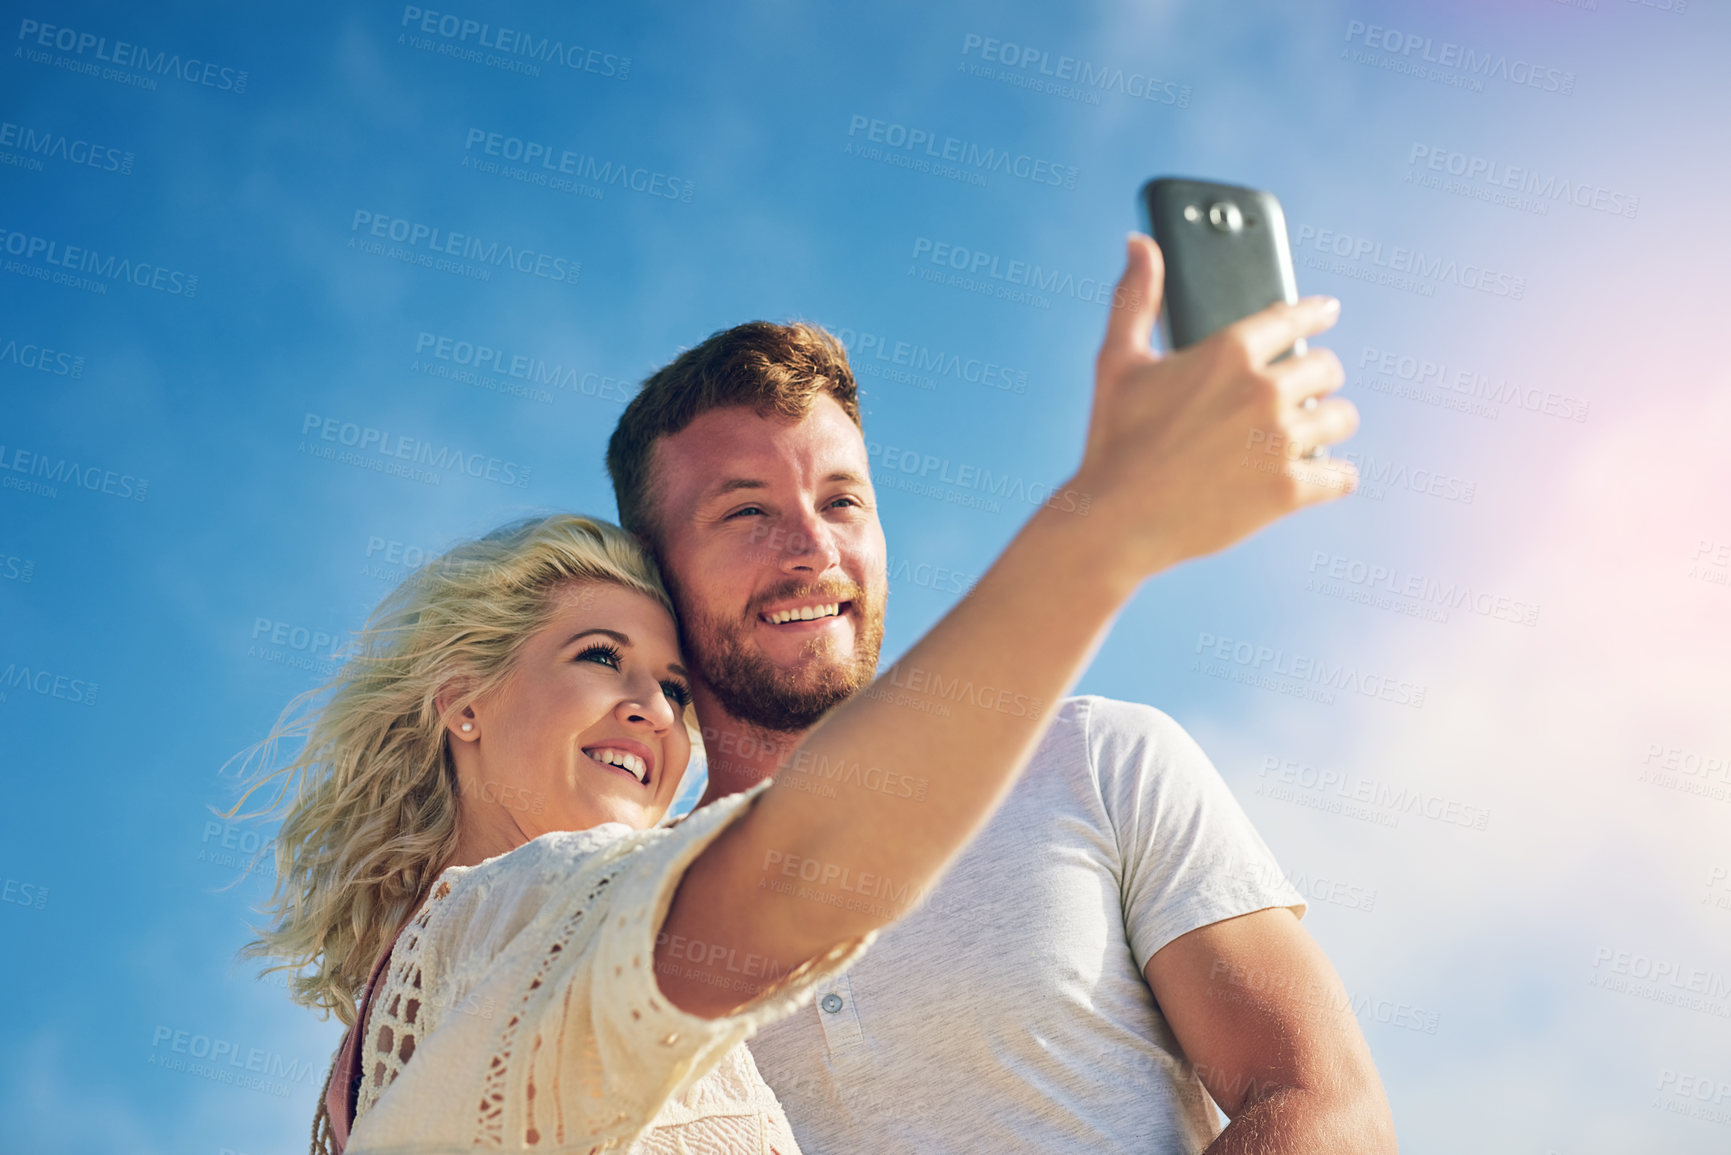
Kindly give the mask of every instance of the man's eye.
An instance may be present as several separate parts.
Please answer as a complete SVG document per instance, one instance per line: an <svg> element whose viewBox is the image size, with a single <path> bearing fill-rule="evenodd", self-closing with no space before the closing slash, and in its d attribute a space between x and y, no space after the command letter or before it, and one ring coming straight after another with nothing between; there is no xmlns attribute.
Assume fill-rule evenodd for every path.
<svg viewBox="0 0 1731 1155"><path fill-rule="evenodd" d="M760 514L764 512L761 507L753 506L748 506L729 514L727 519L729 520L749 514Z"/></svg>

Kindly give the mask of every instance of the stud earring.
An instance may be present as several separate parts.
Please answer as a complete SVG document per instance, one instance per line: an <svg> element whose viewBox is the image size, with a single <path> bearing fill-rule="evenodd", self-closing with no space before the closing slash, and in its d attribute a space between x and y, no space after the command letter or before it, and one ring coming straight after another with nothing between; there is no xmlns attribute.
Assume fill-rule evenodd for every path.
<svg viewBox="0 0 1731 1155"><path fill-rule="evenodd" d="M461 723L460 729L465 733L473 730L473 724L468 722Z"/></svg>

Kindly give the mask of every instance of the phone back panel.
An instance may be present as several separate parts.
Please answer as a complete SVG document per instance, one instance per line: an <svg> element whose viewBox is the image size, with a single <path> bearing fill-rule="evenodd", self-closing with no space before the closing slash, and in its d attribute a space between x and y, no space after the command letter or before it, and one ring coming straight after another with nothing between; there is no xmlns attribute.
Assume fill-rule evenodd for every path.
<svg viewBox="0 0 1731 1155"><path fill-rule="evenodd" d="M1177 350L1199 342L1219 329L1279 301L1296 302L1297 292L1283 212L1277 199L1266 191L1190 179L1162 178L1145 183L1139 197L1145 226L1160 246L1165 259L1166 275L1161 322L1166 347Z"/></svg>

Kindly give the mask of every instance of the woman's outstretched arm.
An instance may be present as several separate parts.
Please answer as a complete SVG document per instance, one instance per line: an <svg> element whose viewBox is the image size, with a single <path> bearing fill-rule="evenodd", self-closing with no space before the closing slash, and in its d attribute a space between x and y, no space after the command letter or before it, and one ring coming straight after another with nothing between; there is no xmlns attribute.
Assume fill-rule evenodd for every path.
<svg viewBox="0 0 1731 1155"><path fill-rule="evenodd" d="M1298 340L1331 327L1339 304L1322 298L1273 306L1180 353L1161 358L1149 349L1163 274L1159 251L1147 237L1135 236L1099 356L1089 432L1081 466L1068 484L1076 509L1041 508L963 601L875 683L831 712L799 742L754 807L692 861L663 924L657 963L674 936L769 959L759 989L798 964L887 924L920 898L1005 796L1118 612L1144 579L1185 560L1216 552L1294 510L1341 496L1356 487L1356 470L1347 462L1298 457L1303 450L1340 442L1357 428L1356 410L1331 394L1345 378L1339 361L1324 349L1269 364ZM682 1009L712 1018L743 1004L736 969L726 985L703 981L687 954L679 966L657 967L664 993ZM927 779L923 799L875 788L887 775ZM815 779L834 785L829 797L794 787Z"/></svg>

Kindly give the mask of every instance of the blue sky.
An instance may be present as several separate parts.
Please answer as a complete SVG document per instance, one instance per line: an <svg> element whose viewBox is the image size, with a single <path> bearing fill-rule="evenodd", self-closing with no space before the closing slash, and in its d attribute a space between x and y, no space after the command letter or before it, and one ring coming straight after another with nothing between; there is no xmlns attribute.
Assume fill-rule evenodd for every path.
<svg viewBox="0 0 1731 1155"><path fill-rule="evenodd" d="M886 657L935 621L1077 459L1104 310L1088 293L1118 276L1137 185L1159 173L1209 177L1273 189L1285 204L1302 291L1335 293L1366 492L1153 581L1123 614L1081 689L1160 705L1195 732L1312 905L1307 920L1353 993L1409 1152L1723 1151L1731 1141L1731 1010L1730 517L1718 271L1731 255L1712 211L1724 186L1725 16L1679 0L1518 0L1505 4L880 5L848 15L771 2L724 15L705 5L301 8L287 21L214 6L12 5L0 73L0 716L9 738L0 826L0 970L12 992L0 1052L0 1148L38 1152L278 1153L298 1149L337 1031L234 962L258 881L223 888L265 829L213 819L233 785L217 771L328 669L328 654L420 555L528 512L613 512L601 448L636 381L712 331L752 318L817 320L845 336L855 356L894 575ZM264 1068L263 1088L219 1082L175 1066L195 1039ZM1399 686L1402 703L1288 676L1298 658ZM387 473L404 438L457 468ZM1011 261L1040 266L1047 289L997 296ZM999 494L945 482L970 466L1001 480Z"/></svg>

